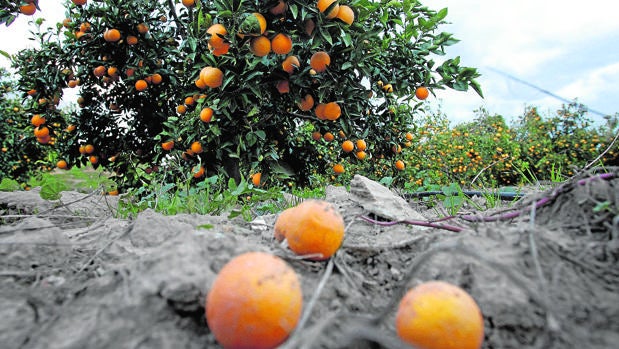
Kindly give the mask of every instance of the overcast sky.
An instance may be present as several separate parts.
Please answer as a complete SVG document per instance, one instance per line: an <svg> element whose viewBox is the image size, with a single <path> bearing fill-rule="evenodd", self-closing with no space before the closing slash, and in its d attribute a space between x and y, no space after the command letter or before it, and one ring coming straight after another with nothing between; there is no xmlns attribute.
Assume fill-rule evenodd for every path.
<svg viewBox="0 0 619 349"><path fill-rule="evenodd" d="M473 92L437 91L437 98L431 97L428 101L441 107L451 120L458 122L472 119L475 115L474 110L484 106L489 112L503 115L508 119L522 114L525 106L537 106L544 113L550 113L559 108L563 102L528 85L533 85L568 100L577 99L592 110L607 114L619 113L619 16L614 2L610 0L594 0L586 2L571 0L521 0L517 1L497 0L427 0L423 4L437 10L447 6L449 13L446 19L449 23L440 29L452 33L461 41L447 49L447 57L460 56L464 65L478 68L482 75L478 80L481 84L485 97L481 99ZM28 17L21 16L10 27L0 26L0 49L12 53L28 44ZM61 0L40 0L41 14L52 24L65 18ZM8 60L0 55L0 66L8 66ZM524 84L497 72L502 72L529 84ZM601 116L591 113L590 117L595 120L602 120Z"/></svg>

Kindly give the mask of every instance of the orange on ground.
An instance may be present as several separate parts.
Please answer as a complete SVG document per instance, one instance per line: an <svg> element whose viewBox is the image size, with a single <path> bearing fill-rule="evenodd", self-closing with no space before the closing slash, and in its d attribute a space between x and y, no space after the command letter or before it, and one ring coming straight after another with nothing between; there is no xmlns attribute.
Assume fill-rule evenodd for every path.
<svg viewBox="0 0 619 349"><path fill-rule="evenodd" d="M213 67L208 66L203 68L200 72L200 77L205 85L211 88L216 88L221 86L223 82L223 72L219 68Z"/></svg>
<svg viewBox="0 0 619 349"><path fill-rule="evenodd" d="M110 42L116 42L120 40L121 36L121 34L119 30L114 28L110 29L109 29L104 32L104 37L105 41Z"/></svg>
<svg viewBox="0 0 619 349"><path fill-rule="evenodd" d="M64 160L59 160L56 165L58 167L56 168L63 169L67 169L68 167L68 165L66 161Z"/></svg>
<svg viewBox="0 0 619 349"><path fill-rule="evenodd" d="M172 150L174 146L174 141L172 140L168 140L170 141L163 142L161 145L161 146L164 150L168 151Z"/></svg>
<svg viewBox="0 0 619 349"><path fill-rule="evenodd" d="M281 80L277 82L276 87L279 93L282 94L288 93L290 92L289 81L287 80Z"/></svg>
<svg viewBox="0 0 619 349"><path fill-rule="evenodd" d="M221 24L217 23L212 25L207 29L207 33L211 35L210 40L209 38L208 43L214 48L219 48L225 44L224 38L227 33L227 29Z"/></svg>
<svg viewBox="0 0 619 349"><path fill-rule="evenodd" d="M289 248L298 255L308 255L319 254L322 256L313 256L308 258L312 260L324 260L329 258L338 250L342 243L344 238L344 220L334 205L326 201L310 199L302 202L294 208L294 214L285 215L281 215L277 218L276 225L277 221L281 221L278 226L282 228L281 234L285 235Z"/></svg>
<svg viewBox="0 0 619 349"><path fill-rule="evenodd" d="M320 132L316 131L312 132L312 139L316 141L320 140L321 138L322 140L322 134Z"/></svg>
<svg viewBox="0 0 619 349"><path fill-rule="evenodd" d="M202 166L195 166L192 170L192 176L197 179L203 177L205 172L205 168Z"/></svg>
<svg viewBox="0 0 619 349"><path fill-rule="evenodd" d="M251 176L251 180L253 185L256 186L256 187L261 185L261 172L258 172L252 175Z"/></svg>
<svg viewBox="0 0 619 349"><path fill-rule="evenodd" d="M145 80L141 79L135 82L135 87L137 91L143 91L147 89L148 85L148 84Z"/></svg>
<svg viewBox="0 0 619 349"><path fill-rule="evenodd" d="M113 196L118 196L119 194L119 190L117 189L113 189L109 191L108 190L108 195Z"/></svg>
<svg viewBox="0 0 619 349"><path fill-rule="evenodd" d="M274 237L278 242L282 242L285 238L286 232L292 229L296 223L294 218L294 214L296 206L286 209L279 214L276 220L274 227Z"/></svg>
<svg viewBox="0 0 619 349"><path fill-rule="evenodd" d="M281 55L288 54L292 49L292 45L293 45L291 37L289 35L282 33L278 33L271 41L271 48L274 53L279 54L283 54Z"/></svg>
<svg viewBox="0 0 619 349"><path fill-rule="evenodd" d="M250 348L261 349L274 348L283 343L295 328L300 318L303 304L303 298L299 278L293 269L282 258L263 252L246 252L230 260L219 272L209 290L206 298L205 313L208 327L223 348Z"/></svg>
<svg viewBox="0 0 619 349"><path fill-rule="evenodd" d="M338 163L333 166L333 171L337 174L343 174L345 171L345 169L343 165Z"/></svg>
<svg viewBox="0 0 619 349"><path fill-rule="evenodd" d="M299 109L303 111L309 111L314 105L314 100L312 96L313 95L307 94L301 100L298 104Z"/></svg>
<svg viewBox="0 0 619 349"><path fill-rule="evenodd" d="M214 113L213 109L209 107L206 107L202 109L199 115L201 121L205 122L206 123L210 122L212 119L213 113Z"/></svg>
<svg viewBox="0 0 619 349"><path fill-rule="evenodd" d="M326 132L323 137L325 141L330 142L334 140L334 135L330 132Z"/></svg>
<svg viewBox="0 0 619 349"><path fill-rule="evenodd" d="M354 148L354 143L352 142L353 141L347 140L343 142L341 147L344 152L351 152Z"/></svg>
<svg viewBox="0 0 619 349"><path fill-rule="evenodd" d="M403 161L401 160L397 160L395 163L395 168L400 171L404 170L405 169L405 165Z"/></svg>
<svg viewBox="0 0 619 349"><path fill-rule="evenodd" d="M44 124L46 121L45 117L43 117L39 114L34 114L31 119L31 124L36 127L38 127Z"/></svg>
<svg viewBox="0 0 619 349"><path fill-rule="evenodd" d="M196 141L191 144L190 149L194 154L199 154L203 152L203 148L200 142Z"/></svg>
<svg viewBox="0 0 619 349"><path fill-rule="evenodd" d="M282 63L282 69L288 73L293 74L295 70L299 68L300 67L300 63L297 57L293 55L287 57L286 58Z"/></svg>
<svg viewBox="0 0 619 349"><path fill-rule="evenodd" d="M156 85L161 83L163 79L161 75L157 73L150 75L151 79L151 82Z"/></svg>
<svg viewBox="0 0 619 349"><path fill-rule="evenodd" d="M259 57L262 57L268 55L271 51L271 42L267 37L263 36L257 36L259 37L252 38L250 42L250 51L255 55Z"/></svg>
<svg viewBox="0 0 619 349"><path fill-rule="evenodd" d="M338 103L334 102L330 102L325 105L324 112L323 114L326 119L332 121L337 120L341 115L341 108Z"/></svg>
<svg viewBox="0 0 619 349"><path fill-rule="evenodd" d="M356 141L356 145L357 149L361 151L365 151L367 149L367 145L365 141L362 139L360 139Z"/></svg>
<svg viewBox="0 0 619 349"><path fill-rule="evenodd" d="M36 7L34 3L28 3L28 4L20 6L20 12L25 15L33 15L36 11Z"/></svg>
<svg viewBox="0 0 619 349"><path fill-rule="evenodd" d="M415 95L418 99L423 100L425 100L429 95L429 91L426 87L420 86L415 91Z"/></svg>
<svg viewBox="0 0 619 349"><path fill-rule="evenodd" d="M480 349L484 338L484 322L482 314L475 300L465 291L459 287L442 281L429 281L409 290L400 302L396 316L396 329L399 337L404 341L417 347L431 349Z"/></svg>
<svg viewBox="0 0 619 349"><path fill-rule="evenodd" d="M90 154L94 152L94 150L95 150L93 145L89 144L88 144L84 146L84 153L86 154Z"/></svg>
<svg viewBox="0 0 619 349"><path fill-rule="evenodd" d="M359 160L364 160L367 156L366 152L364 151L357 151L355 155Z"/></svg>
<svg viewBox="0 0 619 349"><path fill-rule="evenodd" d="M335 18L339 10L339 5L337 0L318 0L316 4L316 5L318 9L321 13L325 14L326 18L330 19Z"/></svg>
<svg viewBox="0 0 619 349"><path fill-rule="evenodd" d="M332 62L328 53L324 51L318 51L311 56L310 61L310 65L315 71L319 73L325 71L330 64Z"/></svg>
<svg viewBox="0 0 619 349"><path fill-rule="evenodd" d="M340 5L337 14L336 13L336 18L340 19L340 20L349 25L350 25L354 22L354 18L355 18L353 10L349 6L345 5Z"/></svg>

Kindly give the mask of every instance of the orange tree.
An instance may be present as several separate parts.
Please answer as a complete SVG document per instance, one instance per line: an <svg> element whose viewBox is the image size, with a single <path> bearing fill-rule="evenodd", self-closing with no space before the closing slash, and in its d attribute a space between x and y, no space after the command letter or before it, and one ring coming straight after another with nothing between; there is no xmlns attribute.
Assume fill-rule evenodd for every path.
<svg viewBox="0 0 619 349"><path fill-rule="evenodd" d="M209 174L223 174L236 180L255 172L263 172L263 182L288 177L300 184L308 183L312 173L331 173L334 164L341 163L338 174L351 175L345 170L349 163L364 168L358 162L397 157L399 153L391 151L402 134L412 124L414 115L429 91L446 87L461 90L472 88L481 94L475 69L460 66L459 58L445 59L439 65L434 58L444 55L446 47L457 42L451 34L437 31L448 10L433 11L417 1L252 0L182 1L105 0L94 2L72 0L67 6L69 17L55 29L37 33L41 48L22 51L13 61L21 76L20 82L28 113L45 113L48 121L62 124L58 129L47 125L60 155L71 165L82 165L88 162L113 170L124 187L137 186L154 171L169 179L200 178ZM55 112L57 102L70 87L77 90L79 109L66 121ZM340 146L348 139L356 145L349 151ZM321 146L328 134L337 135L328 146ZM360 150L358 139L366 145ZM420 86L422 94L414 95Z"/></svg>
<svg viewBox="0 0 619 349"><path fill-rule="evenodd" d="M38 0L22 0L14 1L2 0L0 3L0 24L10 25L20 14L28 16L33 15L38 9Z"/></svg>

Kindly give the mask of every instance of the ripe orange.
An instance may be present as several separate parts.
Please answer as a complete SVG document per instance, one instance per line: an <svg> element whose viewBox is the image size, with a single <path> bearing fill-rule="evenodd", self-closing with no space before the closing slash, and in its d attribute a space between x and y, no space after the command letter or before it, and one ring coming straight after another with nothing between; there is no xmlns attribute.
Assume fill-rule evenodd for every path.
<svg viewBox="0 0 619 349"><path fill-rule="evenodd" d="M116 42L120 40L121 36L121 34L119 30L114 28L110 29L109 29L104 32L104 37L105 41L110 42Z"/></svg>
<svg viewBox="0 0 619 349"><path fill-rule="evenodd" d="M117 189L113 189L109 191L108 190L108 195L113 196L118 196L119 194L119 190Z"/></svg>
<svg viewBox="0 0 619 349"><path fill-rule="evenodd" d="M88 144L84 146L84 153L86 154L90 154L94 152L94 150L95 150L93 145L89 144Z"/></svg>
<svg viewBox="0 0 619 349"><path fill-rule="evenodd" d="M334 135L330 132L326 132L323 137L325 141L330 142L334 140Z"/></svg>
<svg viewBox="0 0 619 349"><path fill-rule="evenodd" d="M343 174L345 171L345 169L343 165L338 163L333 166L333 171L337 174Z"/></svg>
<svg viewBox="0 0 619 349"><path fill-rule="evenodd" d="M274 348L283 343L296 326L300 318L303 304L303 298L299 278L293 269L282 258L263 252L247 252L232 259L220 270L206 297L205 312L208 326L219 343L225 348L254 348L259 349Z"/></svg>
<svg viewBox="0 0 619 349"><path fill-rule="evenodd" d="M45 126L39 126L34 129L34 133L35 137L42 138L48 136L49 136L49 129Z"/></svg>
<svg viewBox="0 0 619 349"><path fill-rule="evenodd" d="M261 185L261 172L254 173L256 174L251 175L251 180L253 185L257 187Z"/></svg>
<svg viewBox="0 0 619 349"><path fill-rule="evenodd" d="M78 5L76 6L81 6L86 4L87 2L87 0L72 0L73 4Z"/></svg>
<svg viewBox="0 0 619 349"><path fill-rule="evenodd" d="M45 117L43 117L39 114L34 114L31 119L31 124L36 127L38 127L44 124L46 121Z"/></svg>
<svg viewBox="0 0 619 349"><path fill-rule="evenodd" d="M281 80L277 82L276 87L279 93L282 94L288 93L290 92L289 81L287 80Z"/></svg>
<svg viewBox="0 0 619 349"><path fill-rule="evenodd" d="M332 121L337 120L341 115L341 108L338 103L334 102L330 102L325 104L324 110L323 114L326 119Z"/></svg>
<svg viewBox="0 0 619 349"><path fill-rule="evenodd" d="M401 145L397 144L393 145L391 149L393 153L397 154L400 153L401 153L402 149Z"/></svg>
<svg viewBox="0 0 619 349"><path fill-rule="evenodd" d="M205 168L202 166L195 166L192 171L192 176L197 179L203 177L205 172Z"/></svg>
<svg viewBox="0 0 619 349"><path fill-rule="evenodd" d="M93 155L89 157L89 161L92 165L96 165L98 162L98 157Z"/></svg>
<svg viewBox="0 0 619 349"><path fill-rule="evenodd" d="M406 140L411 141L413 140L413 134L409 132L408 131L405 135Z"/></svg>
<svg viewBox="0 0 619 349"><path fill-rule="evenodd" d="M67 169L68 167L68 165L66 161L64 160L59 160L56 165L58 167L56 168L63 169Z"/></svg>
<svg viewBox="0 0 619 349"><path fill-rule="evenodd" d="M271 51L271 42L267 37L263 36L259 36L254 38L250 41L250 51L255 55L259 57L262 57L268 55Z"/></svg>
<svg viewBox="0 0 619 349"><path fill-rule="evenodd" d="M277 242L281 242L285 239L285 235L287 231L293 228L296 222L293 216L296 206L292 207L286 209L279 214L274 226L274 236Z"/></svg>
<svg viewBox="0 0 619 349"><path fill-rule="evenodd" d="M93 73L95 76L100 77L104 76L106 74L107 70L105 66L101 65L94 68Z"/></svg>
<svg viewBox="0 0 619 349"><path fill-rule="evenodd" d="M288 73L293 74L295 70L299 68L300 64L299 60L296 56L292 55L287 57L286 58L282 63L282 69Z"/></svg>
<svg viewBox="0 0 619 349"><path fill-rule="evenodd" d="M213 109L209 107L206 107L202 109L199 116L201 120L202 121L206 123L210 122L214 113Z"/></svg>
<svg viewBox="0 0 619 349"><path fill-rule="evenodd" d="M148 85L148 84L145 80L141 79L135 82L135 87L137 91L143 91L147 89Z"/></svg>
<svg viewBox="0 0 619 349"><path fill-rule="evenodd" d="M350 25L354 22L354 18L355 18L353 10L349 6L345 5L340 5L336 17L345 23L349 25Z"/></svg>
<svg viewBox="0 0 619 349"><path fill-rule="evenodd" d="M310 61L310 65L315 71L319 73L325 71L330 64L331 60L329 55L327 52L323 51L318 51L311 56Z"/></svg>
<svg viewBox="0 0 619 349"><path fill-rule="evenodd" d="M323 136L322 135L319 131L316 131L312 132L312 139L316 141L321 140Z"/></svg>
<svg viewBox="0 0 619 349"><path fill-rule="evenodd" d="M361 151L365 151L367 149L367 145L365 141L362 139L360 139L356 141L356 145L357 149Z"/></svg>
<svg viewBox="0 0 619 349"><path fill-rule="evenodd" d="M206 86L212 88L216 88L221 86L223 82L223 72L219 68L207 66L203 68L200 72L200 78Z"/></svg>
<svg viewBox="0 0 619 349"><path fill-rule="evenodd" d="M126 41L128 45L134 45L138 43L138 38L136 36L130 35L128 37L127 35Z"/></svg>
<svg viewBox="0 0 619 349"><path fill-rule="evenodd" d="M267 23L265 17L261 14L256 12L249 14L244 14L244 18L240 25L238 29L237 35L242 39L246 36L259 36L264 34L267 27Z"/></svg>
<svg viewBox="0 0 619 349"><path fill-rule="evenodd" d="M431 349L480 349L484 338L484 323L483 316L475 300L465 291L459 287L442 281L429 281L409 290L400 302L396 316L396 329L399 337L404 341L416 347Z"/></svg>
<svg viewBox="0 0 619 349"><path fill-rule="evenodd" d="M66 129L67 132L73 132L76 128L76 126L72 124L70 125L68 125Z"/></svg>
<svg viewBox="0 0 619 349"><path fill-rule="evenodd" d="M20 6L20 12L25 15L33 15L36 11L36 7L34 3L28 3L28 4Z"/></svg>
<svg viewBox="0 0 619 349"><path fill-rule="evenodd" d="M151 79L151 82L156 85L161 83L163 79L161 75L157 73L150 75Z"/></svg>
<svg viewBox="0 0 619 349"><path fill-rule="evenodd" d="M192 143L190 147L191 151L195 154L198 154L203 152L203 148L200 142L196 141Z"/></svg>
<svg viewBox="0 0 619 349"><path fill-rule="evenodd" d="M322 103L319 103L316 107L314 112L318 119L323 120L327 119L325 117L324 111L325 111L326 104Z"/></svg>
<svg viewBox="0 0 619 349"><path fill-rule="evenodd" d="M260 31L260 35L264 34L267 28L267 23L265 18L262 14L258 13L252 13L253 16L258 20Z"/></svg>
<svg viewBox="0 0 619 349"><path fill-rule="evenodd" d="M400 171L404 170L405 169L405 165L403 161L401 160L397 160L395 163L395 168Z"/></svg>
<svg viewBox="0 0 619 349"><path fill-rule="evenodd" d="M195 98L194 100L193 96L189 96L184 99L184 104L187 106L193 106L195 103Z"/></svg>
<svg viewBox="0 0 619 349"><path fill-rule="evenodd" d="M364 160L367 156L366 152L364 151L357 151L355 155L359 160Z"/></svg>
<svg viewBox="0 0 619 349"><path fill-rule="evenodd" d="M314 105L314 99L311 94L306 94L301 100L298 104L299 109L303 111L309 111Z"/></svg>
<svg viewBox="0 0 619 349"><path fill-rule="evenodd" d="M168 140L170 141L163 142L161 145L161 146L164 150L168 151L172 150L174 146L174 141L172 140Z"/></svg>
<svg viewBox="0 0 619 349"><path fill-rule="evenodd" d="M118 69L115 67L109 67L107 70L107 74L110 76L116 76L118 72Z"/></svg>
<svg viewBox="0 0 619 349"><path fill-rule="evenodd" d="M292 49L292 45L293 45L291 37L289 35L282 33L278 33L271 41L271 46L273 53L280 54L284 55L289 53Z"/></svg>
<svg viewBox="0 0 619 349"><path fill-rule="evenodd" d="M426 87L422 86L419 86L415 91L415 95L418 99L423 100L425 100L429 95L429 91Z"/></svg>
<svg viewBox="0 0 619 349"><path fill-rule="evenodd" d="M195 6L195 0L182 0L182 4L187 7L191 7Z"/></svg>
<svg viewBox="0 0 619 349"><path fill-rule="evenodd" d="M286 11L288 7L287 3L283 0L279 0L277 4L270 8L269 11L270 13L277 16L282 14Z"/></svg>
<svg viewBox="0 0 619 349"><path fill-rule="evenodd" d="M222 46L215 48L214 48L209 45L209 49L210 49L212 54L217 57L225 54L229 52L230 47L230 43L225 42Z"/></svg>
<svg viewBox="0 0 619 349"><path fill-rule="evenodd" d="M136 27L139 33L142 34L146 34L149 30L149 29L148 25L144 23L141 23L136 26Z"/></svg>
<svg viewBox="0 0 619 349"><path fill-rule="evenodd" d="M27 94L30 96L33 96L37 94L37 90L36 89L32 89L28 91L27 90Z"/></svg>
<svg viewBox="0 0 619 349"><path fill-rule="evenodd" d="M320 254L320 256L313 256L308 258L312 260L324 260L329 258L338 250L342 243L344 238L344 221L341 215L333 204L323 200L310 199L304 201L293 208L293 214L283 214L278 217L276 223L281 234L286 238L289 248L298 255L305 255Z"/></svg>
<svg viewBox="0 0 619 349"><path fill-rule="evenodd" d="M203 80L199 78L197 79L196 79L195 83L196 87L197 87L202 90L206 88L207 87Z"/></svg>
<svg viewBox="0 0 619 349"><path fill-rule="evenodd" d="M177 113L181 114L181 115L186 113L187 109L187 107L186 106L181 104L182 105L178 105L176 109Z"/></svg>
<svg viewBox="0 0 619 349"><path fill-rule="evenodd" d="M318 0L316 5L318 9L321 13L325 14L326 18L331 19L336 17L339 10L339 4L337 0Z"/></svg>
<svg viewBox="0 0 619 349"><path fill-rule="evenodd" d="M225 44L225 40L224 38L227 33L227 29L221 24L217 23L212 25L207 29L207 33L211 35L208 42L213 48L219 48Z"/></svg>
<svg viewBox="0 0 619 349"><path fill-rule="evenodd" d="M79 85L79 80L72 79L67 82L67 86L70 88L74 88Z"/></svg>
<svg viewBox="0 0 619 349"><path fill-rule="evenodd" d="M354 148L354 144L352 141L348 140L347 140L342 143L342 150L347 153L352 151Z"/></svg>

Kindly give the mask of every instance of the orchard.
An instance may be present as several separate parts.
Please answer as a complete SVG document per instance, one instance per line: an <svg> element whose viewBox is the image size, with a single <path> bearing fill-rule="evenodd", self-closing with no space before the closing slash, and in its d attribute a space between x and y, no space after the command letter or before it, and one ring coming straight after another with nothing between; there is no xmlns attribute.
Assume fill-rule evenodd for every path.
<svg viewBox="0 0 619 349"><path fill-rule="evenodd" d="M447 15L447 8L436 12L417 1L236 1L66 1L67 18L53 29L43 29L38 21L34 29L40 48L23 50L11 60L20 77L18 82L26 117L41 115L46 123L31 128L45 129L49 139L38 137L71 167L89 164L111 171L121 188L137 187L149 180L199 181L206 176L218 175L239 180L261 172L263 182L275 184L285 181L307 186L315 174L335 175L334 166L345 173L348 167L386 157L398 160L392 150L401 134L410 131L423 100L436 89L450 88L463 91L472 88L480 94L476 69L461 66L458 58L444 58L446 48L458 41L450 34L438 30ZM77 91L77 109L65 116L57 107L69 89ZM8 14L20 11L12 4L2 12L6 23ZM342 149L341 144L363 144L364 148Z"/></svg>

